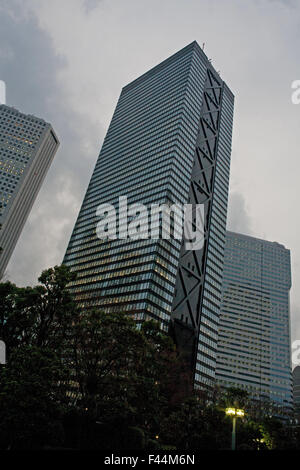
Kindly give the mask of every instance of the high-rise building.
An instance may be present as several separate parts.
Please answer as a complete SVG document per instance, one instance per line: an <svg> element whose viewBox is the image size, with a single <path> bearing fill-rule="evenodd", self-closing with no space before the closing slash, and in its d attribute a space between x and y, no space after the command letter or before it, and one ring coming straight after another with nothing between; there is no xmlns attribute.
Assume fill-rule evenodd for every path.
<svg viewBox="0 0 300 470"><path fill-rule="evenodd" d="M299 425L300 423L300 367L298 364L293 370L293 393L294 409L295 417L297 420Z"/></svg>
<svg viewBox="0 0 300 470"><path fill-rule="evenodd" d="M292 384L290 346L290 326L289 293L291 286L290 252L283 245L227 231L224 266L224 273L217 357L216 380L223 387L236 387L246 390L250 396L258 400L268 399L284 408L290 408L292 404Z"/></svg>
<svg viewBox="0 0 300 470"><path fill-rule="evenodd" d="M107 310L125 311L133 314L138 322L151 318L159 321L163 329L168 329L171 318L179 344L188 349L190 362L197 371L195 377L197 384L212 385L214 379L218 322L221 294L221 282L226 223L233 112L233 95L198 44L193 42L123 88L93 173L63 261L79 274L70 287L80 306L85 308L96 307ZM204 246L196 252L187 251L178 239L147 238L138 240L121 239L102 241L96 237L96 225L99 219L96 214L97 205L108 203L119 209L119 196L127 196L128 204L141 203L147 206L151 204L204 204Z"/></svg>
<svg viewBox="0 0 300 470"><path fill-rule="evenodd" d="M39 190L49 168L59 144L58 140L50 124L34 116L23 114L14 108L4 105L0 105L0 227L0 245L2 249L0 255L0 276L3 275Z"/></svg>

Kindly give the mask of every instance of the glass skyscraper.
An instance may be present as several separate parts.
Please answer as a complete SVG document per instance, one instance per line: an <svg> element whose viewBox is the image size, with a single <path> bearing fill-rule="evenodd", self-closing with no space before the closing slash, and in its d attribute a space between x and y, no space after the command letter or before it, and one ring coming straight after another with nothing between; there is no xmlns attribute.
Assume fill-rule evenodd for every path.
<svg viewBox="0 0 300 470"><path fill-rule="evenodd" d="M123 88L108 130L72 234L63 262L79 274L70 287L82 308L98 307L104 310L125 311L133 315L138 322L148 319L158 320L166 331L173 320L178 338L179 328L187 336L194 368L199 343L196 382L211 385L214 378L218 321L220 304L222 267L225 238L233 110L233 95L198 44L193 42ZM101 241L96 234L97 217L96 210L100 204L108 203L119 209L119 196L127 196L128 204L141 203L147 206L151 204L204 204L204 246L196 252L186 251L179 239L146 238L138 240L121 239Z"/></svg>
<svg viewBox="0 0 300 470"><path fill-rule="evenodd" d="M2 250L0 254L0 278L5 270L30 211L49 168L59 145L58 140L50 124L34 116L24 114L12 107L0 104L0 227L0 246Z"/></svg>
<svg viewBox="0 0 300 470"><path fill-rule="evenodd" d="M245 390L254 398L261 400L268 399L285 408L292 408L292 383L290 349L290 327L289 294L291 282L290 252L283 245L227 231L225 254L224 273L218 347L216 377L218 383L225 387L237 387Z"/></svg>

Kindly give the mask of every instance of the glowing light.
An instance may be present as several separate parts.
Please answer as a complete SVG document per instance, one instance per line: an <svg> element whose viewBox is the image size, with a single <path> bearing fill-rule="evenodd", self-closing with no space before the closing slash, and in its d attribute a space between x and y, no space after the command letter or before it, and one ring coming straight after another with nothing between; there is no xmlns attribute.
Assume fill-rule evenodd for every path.
<svg viewBox="0 0 300 470"><path fill-rule="evenodd" d="M226 408L226 411L225 411L227 415L235 415L235 409L233 408Z"/></svg>
<svg viewBox="0 0 300 470"><path fill-rule="evenodd" d="M225 411L226 415L240 417L244 417L245 413L243 409L238 409L230 407L228 409L227 407Z"/></svg>

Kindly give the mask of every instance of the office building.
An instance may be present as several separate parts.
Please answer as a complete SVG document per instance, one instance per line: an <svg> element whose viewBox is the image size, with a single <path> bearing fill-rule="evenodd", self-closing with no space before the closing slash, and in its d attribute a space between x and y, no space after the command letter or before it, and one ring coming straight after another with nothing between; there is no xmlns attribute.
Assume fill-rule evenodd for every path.
<svg viewBox="0 0 300 470"><path fill-rule="evenodd" d="M218 346L216 377L218 383L224 387L235 387L246 390L252 398L262 401L266 400L288 409L292 404L292 385L290 347L290 324L289 295L291 284L290 252L283 245L227 231L225 254L223 287Z"/></svg>
<svg viewBox="0 0 300 470"><path fill-rule="evenodd" d="M58 140L50 124L34 116L24 114L11 107L4 105L0 105L0 227L0 247L2 248L0 256L0 276L2 277L37 195L55 154L59 144Z"/></svg>
<svg viewBox="0 0 300 470"><path fill-rule="evenodd" d="M195 379L199 385L212 385L214 380L218 321L221 296L221 284L226 222L233 113L233 95L198 44L193 42L123 88L102 147L63 261L79 274L70 287L81 308L95 307L110 311L125 311L133 315L138 323L150 318L159 321L166 331L172 322L178 343L186 343L190 363L196 372ZM147 238L136 240L122 239L98 240L96 229L99 218L95 212L100 204L108 203L119 209L120 196L126 196L129 204L200 204L204 205L204 245L197 251L187 250L179 239Z"/></svg>

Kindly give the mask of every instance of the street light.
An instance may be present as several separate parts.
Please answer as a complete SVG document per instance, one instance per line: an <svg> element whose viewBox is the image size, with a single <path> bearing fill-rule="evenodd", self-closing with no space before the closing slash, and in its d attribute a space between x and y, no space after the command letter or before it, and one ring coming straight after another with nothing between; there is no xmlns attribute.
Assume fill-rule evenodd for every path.
<svg viewBox="0 0 300 470"><path fill-rule="evenodd" d="M242 409L238 409L231 407L227 408L226 408L225 412L227 416L231 416L233 420L232 437L232 450L235 450L236 448L236 419L239 418L243 418L245 414L244 410Z"/></svg>

